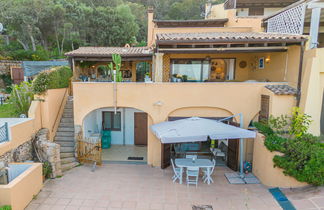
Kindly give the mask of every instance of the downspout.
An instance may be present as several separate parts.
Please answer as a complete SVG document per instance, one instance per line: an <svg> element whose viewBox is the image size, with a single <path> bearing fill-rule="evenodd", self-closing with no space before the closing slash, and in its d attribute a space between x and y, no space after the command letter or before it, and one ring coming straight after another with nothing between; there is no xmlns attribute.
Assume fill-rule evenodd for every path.
<svg viewBox="0 0 324 210"><path fill-rule="evenodd" d="M302 41L301 44L300 53L299 70L298 76L297 93L297 99L296 106L298 107L300 106L301 94L301 86L302 80L303 66L303 62L305 47L305 41Z"/></svg>
<svg viewBox="0 0 324 210"><path fill-rule="evenodd" d="M124 111L122 111L123 115L123 119L122 117L123 121L123 145L125 146L126 145L126 141L125 134L126 134L125 129L125 118L126 112L125 108L121 109Z"/></svg>
<svg viewBox="0 0 324 210"><path fill-rule="evenodd" d="M116 70L113 70L113 77L114 75L113 84L113 97L114 113L116 116L117 112L117 89L116 74Z"/></svg>

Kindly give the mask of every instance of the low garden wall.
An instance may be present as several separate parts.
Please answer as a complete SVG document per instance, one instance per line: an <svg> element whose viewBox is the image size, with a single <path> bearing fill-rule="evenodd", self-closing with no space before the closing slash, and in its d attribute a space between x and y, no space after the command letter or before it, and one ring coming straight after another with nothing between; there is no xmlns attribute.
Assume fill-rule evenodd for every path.
<svg viewBox="0 0 324 210"><path fill-rule="evenodd" d="M297 181L294 177L287 176L283 173L283 169L276 167L274 167L273 158L276 155L282 155L278 152L271 152L264 146L264 142L265 138L262 134L258 134L254 142L253 163L253 174L257 176L261 183L267 186L273 187L292 188L307 186L307 183Z"/></svg>
<svg viewBox="0 0 324 210"><path fill-rule="evenodd" d="M5 205L10 205L12 208L12 210L22 210L29 204L33 197L37 195L41 189L43 185L42 170L42 163L29 163L31 166L25 171L8 184L6 185L0 185L0 206Z"/></svg>

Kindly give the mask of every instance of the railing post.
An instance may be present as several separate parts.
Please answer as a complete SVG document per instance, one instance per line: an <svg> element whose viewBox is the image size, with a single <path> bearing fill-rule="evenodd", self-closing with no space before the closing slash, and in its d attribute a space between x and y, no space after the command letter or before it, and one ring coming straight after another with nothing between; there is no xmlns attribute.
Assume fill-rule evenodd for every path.
<svg viewBox="0 0 324 210"><path fill-rule="evenodd" d="M5 126L4 124L5 128L6 138L6 141L9 141L9 133L8 122L5 122Z"/></svg>

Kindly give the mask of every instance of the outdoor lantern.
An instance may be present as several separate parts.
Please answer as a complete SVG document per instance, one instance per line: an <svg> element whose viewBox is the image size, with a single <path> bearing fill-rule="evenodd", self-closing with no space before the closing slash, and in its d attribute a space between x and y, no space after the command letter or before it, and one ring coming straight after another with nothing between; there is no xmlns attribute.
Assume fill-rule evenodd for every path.
<svg viewBox="0 0 324 210"><path fill-rule="evenodd" d="M268 57L266 57L265 61L268 65L269 64L271 60L269 55Z"/></svg>

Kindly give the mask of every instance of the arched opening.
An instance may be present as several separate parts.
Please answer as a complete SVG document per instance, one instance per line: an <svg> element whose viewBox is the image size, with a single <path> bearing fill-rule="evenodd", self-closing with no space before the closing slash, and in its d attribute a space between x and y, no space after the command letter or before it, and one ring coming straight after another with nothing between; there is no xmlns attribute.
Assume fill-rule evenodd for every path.
<svg viewBox="0 0 324 210"><path fill-rule="evenodd" d="M86 139L100 138L102 146L102 160L104 163L126 161L130 163L140 163L147 164L148 127L148 119L149 117L147 113L134 108L119 107L115 110L113 107L106 107L104 108L100 108L92 111L84 117L82 126L83 130L83 137Z"/></svg>

